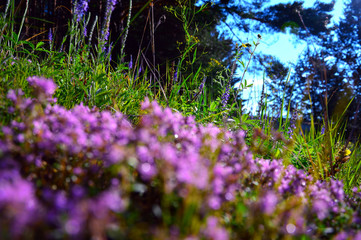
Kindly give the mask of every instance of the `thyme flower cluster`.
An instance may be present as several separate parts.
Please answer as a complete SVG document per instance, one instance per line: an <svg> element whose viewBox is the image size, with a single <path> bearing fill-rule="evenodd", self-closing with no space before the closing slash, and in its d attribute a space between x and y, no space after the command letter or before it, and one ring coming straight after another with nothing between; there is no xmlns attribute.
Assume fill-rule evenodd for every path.
<svg viewBox="0 0 361 240"><path fill-rule="evenodd" d="M91 109L81 104L69 110L56 104L56 100L50 97L56 90L56 84L50 79L32 77L28 79L34 97L26 98L21 90L9 90L8 97L12 102L13 121L8 126L2 126L0 138L0 231L7 239L53 239L58 238L93 239L252 239L267 236L271 239L307 238L312 239L360 239L361 211L359 207L361 195L358 187L349 195L345 195L342 182L334 180L327 182L318 181L292 166L285 167L281 161L255 158L245 142L243 131L230 132L211 125L198 125L193 117L185 117L146 98L142 105L142 117L138 125L132 125L123 114Z"/></svg>

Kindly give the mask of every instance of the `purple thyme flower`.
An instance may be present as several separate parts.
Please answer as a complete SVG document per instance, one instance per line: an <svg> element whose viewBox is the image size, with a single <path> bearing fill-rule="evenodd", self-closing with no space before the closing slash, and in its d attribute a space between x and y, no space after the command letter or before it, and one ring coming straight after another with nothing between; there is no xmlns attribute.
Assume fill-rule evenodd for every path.
<svg viewBox="0 0 361 240"><path fill-rule="evenodd" d="M264 213L268 214L272 214L276 208L278 201L277 195L273 192L272 191L268 191L265 195L260 198L260 201L261 209Z"/></svg>
<svg viewBox="0 0 361 240"><path fill-rule="evenodd" d="M208 200L208 205L211 209L218 210L221 206L221 199L219 197L215 196L211 196Z"/></svg>
<svg viewBox="0 0 361 240"><path fill-rule="evenodd" d="M52 79L45 79L47 78L32 76L34 77L30 77L27 79L30 85L35 89L41 92L46 93L44 94L50 97L53 95L57 87L57 86L53 81Z"/></svg>
<svg viewBox="0 0 361 240"><path fill-rule="evenodd" d="M204 230L204 235L208 238L206 239L228 240L229 238L228 232L221 226L217 218L212 216L210 216L209 218L208 216L206 228Z"/></svg>
<svg viewBox="0 0 361 240"><path fill-rule="evenodd" d="M13 235L17 235L24 231L25 227L29 225L39 217L39 213L38 204L37 200L35 196L35 190L32 184L28 181L22 178L18 172L9 170L10 171L1 171L0 176L0 206L2 218L2 222L9 221L11 230Z"/></svg>
<svg viewBox="0 0 361 240"><path fill-rule="evenodd" d="M312 210L316 213L317 217L321 220L325 219L328 216L329 212L329 207L326 201L319 199L315 200L314 199L312 206Z"/></svg>
<svg viewBox="0 0 361 240"><path fill-rule="evenodd" d="M119 190L115 189L109 189L111 190L104 191L101 195L97 197L91 206L91 210L95 216L95 217L100 218L105 218L108 214L109 211L117 212L121 212L125 208L125 204L121 197L120 192Z"/></svg>
<svg viewBox="0 0 361 240"><path fill-rule="evenodd" d="M8 91L7 98L9 99L13 102L15 103L17 99L17 95L15 91L16 90L11 89Z"/></svg>
<svg viewBox="0 0 361 240"><path fill-rule="evenodd" d="M59 105L38 105L38 99L29 99L29 104L13 89L8 94L17 109L28 109L21 115L22 121L13 121L1 129L0 144L0 213L3 217L0 226L10 238L23 239L23 232L33 234L41 228L46 230L39 237L59 232L69 238L79 238L105 236L108 228L122 223L122 211L130 212L136 206L140 216L152 209L154 214L167 209L158 209L157 200L169 196L180 197L177 205L170 206L177 211L184 206L184 202L194 199L200 203L193 215L202 219L197 232L188 238L221 239L243 239L244 233L252 237L247 228L260 229L260 235L274 228L274 223L279 224L274 236L307 234L313 239L321 233L316 229L318 222L328 227L330 219L345 216L350 219L326 237L333 238L343 229L347 229L347 238L360 239L361 235L356 231L360 221L360 214L358 210L352 213L341 181L314 181L306 173L291 166L285 167L282 161L255 158L246 144L244 131L233 132L217 128L214 124L198 125L194 117L185 117L146 98L141 107L146 113L137 125L132 126L122 114L90 109L82 104L69 110ZM244 227L241 233L234 231L231 237L224 226L235 220L228 206L235 206L240 201L248 209L241 223ZM71 158L66 169L58 168L56 175L49 171L45 163L49 160L55 163L63 161L64 156ZM253 221L258 213L264 214L265 224L260 228L259 221ZM53 177L68 174L69 181L64 183ZM34 92L43 95L45 90L39 87L39 78L35 77L39 90ZM42 186L33 185L38 181L31 172L36 172ZM90 179L91 188L81 183ZM175 239L179 224L174 224ZM358 188L353 188L354 194L360 194ZM19 169L24 169L23 174L17 173ZM129 186L123 188L123 182Z"/></svg>

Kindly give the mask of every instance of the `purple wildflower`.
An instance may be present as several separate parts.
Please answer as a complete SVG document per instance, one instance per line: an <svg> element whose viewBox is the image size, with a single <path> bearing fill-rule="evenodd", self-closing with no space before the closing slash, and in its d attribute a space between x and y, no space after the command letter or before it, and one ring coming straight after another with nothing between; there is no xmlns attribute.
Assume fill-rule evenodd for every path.
<svg viewBox="0 0 361 240"><path fill-rule="evenodd" d="M98 218L103 219L107 217L109 211L118 212L122 211L125 207L125 203L124 202L121 198L119 190L112 189L104 192L94 201L91 207L91 209L94 215Z"/></svg>
<svg viewBox="0 0 361 240"><path fill-rule="evenodd" d="M222 100L222 110L225 110L227 105L228 100L230 95L230 82L228 82L226 86L225 90L221 98Z"/></svg>
<svg viewBox="0 0 361 240"><path fill-rule="evenodd" d="M11 222L11 230L15 236L21 233L27 225L29 225L36 220L38 209L38 203L35 196L35 191L31 183L21 178L20 174L15 171L2 171L0 174L0 206L2 218L2 222L8 220Z"/></svg>
<svg viewBox="0 0 361 240"><path fill-rule="evenodd" d="M142 105L145 114L137 125L133 126L119 113L90 109L82 104L69 110L56 104L37 104L39 99L24 98L13 90L6 95L12 100L16 112L21 112L17 119L2 127L0 139L0 213L3 217L0 223L0 229L12 239L24 239L24 233L42 238L60 233L59 237L82 239L106 236L109 231L139 231L149 237L171 239L184 237L177 234L183 224L176 221L170 226L174 231L164 231L157 221L142 221L142 227L136 223L142 217L159 217L166 212L182 213L195 202L192 214L199 224L190 237L197 239L243 239L245 235L250 238L271 232L276 239L286 235L305 235L317 239L322 234L331 239L338 236L342 240L342 228L347 230L347 238L360 239L360 233L356 232L360 222L359 202L361 193L354 187L352 200L347 198L342 182L334 180L324 181L315 181L305 173L292 166L285 167L281 161L276 160L254 159L252 152L246 144L244 131L232 132L221 129L212 124L204 125L197 124L194 117L186 117L147 99ZM36 89L37 98L54 92L56 85L46 79L34 77L29 79L29 83ZM133 227L123 224L122 210L131 215L134 208L140 215ZM333 228L335 232L321 233L317 227L320 223L328 228L341 216L348 217L348 221L340 222L340 228ZM159 199L169 199L171 204L160 204ZM151 231L146 230L155 227L162 231ZM241 225L242 231L231 231ZM232 237L228 235L227 228L232 232ZM262 222L258 221L260 216L254 214L261 214ZM234 208L238 214L231 213Z"/></svg>
<svg viewBox="0 0 361 240"><path fill-rule="evenodd" d="M177 66L176 71L174 73L174 79L173 77L175 83L176 82L178 81L178 76L179 66Z"/></svg>
<svg viewBox="0 0 361 240"><path fill-rule="evenodd" d="M199 91L196 93L194 93L194 97L198 96L199 94L203 93L204 87L206 81L206 77L204 77L200 85L199 86Z"/></svg>
<svg viewBox="0 0 361 240"><path fill-rule="evenodd" d="M138 169L139 173L140 173L142 178L145 180L149 180L157 174L157 169L155 165L147 162L145 162L140 164L139 163Z"/></svg>
<svg viewBox="0 0 361 240"><path fill-rule="evenodd" d="M316 213L317 217L321 220L325 219L328 215L329 214L328 203L323 200L314 200L313 203L312 210Z"/></svg>
<svg viewBox="0 0 361 240"><path fill-rule="evenodd" d="M53 41L52 29L50 27L48 35L48 39L50 43L50 46Z"/></svg>
<svg viewBox="0 0 361 240"><path fill-rule="evenodd" d="M207 225L205 229L204 230L204 235L208 238L206 239L219 240L228 240L229 238L228 232L222 227L220 225L217 218L212 216L207 218Z"/></svg>
<svg viewBox="0 0 361 240"><path fill-rule="evenodd" d="M261 197L260 202L261 206L261 210L266 214L272 214L276 208L277 202L278 204L278 199L276 194L274 192L270 191L265 194L265 195Z"/></svg>
<svg viewBox="0 0 361 240"><path fill-rule="evenodd" d="M351 239L347 237L349 237L347 233L343 231L339 232L341 233L338 233L334 239L337 240L344 240Z"/></svg>
<svg viewBox="0 0 361 240"><path fill-rule="evenodd" d="M17 95L15 91L16 90L11 89L8 91L7 98L9 99L15 103L17 99Z"/></svg>
<svg viewBox="0 0 361 240"><path fill-rule="evenodd" d="M355 240L361 240L361 231L358 231L355 236L354 239Z"/></svg>
<svg viewBox="0 0 361 240"><path fill-rule="evenodd" d="M81 22L80 21L87 11L88 9L88 4L89 0L81 0L77 2L75 7L75 11L74 12L77 19L77 22Z"/></svg>
<svg viewBox="0 0 361 240"><path fill-rule="evenodd" d="M205 77L199 87L199 91L201 91L202 93L203 90L206 78L207 77Z"/></svg>
<svg viewBox="0 0 361 240"><path fill-rule="evenodd" d="M83 31L84 36L86 37L87 35L87 30L86 26L84 26Z"/></svg>
<svg viewBox="0 0 361 240"><path fill-rule="evenodd" d="M50 28L49 30L48 37L50 49L51 51L53 44L53 38L52 29Z"/></svg>
<svg viewBox="0 0 361 240"><path fill-rule="evenodd" d="M51 96L53 95L57 87L57 86L53 81L52 79L45 79L47 78L32 76L34 77L29 77L27 80L31 86L35 89L40 91L45 94L45 95L50 97Z"/></svg>
<svg viewBox="0 0 361 240"><path fill-rule="evenodd" d="M215 196L211 196L208 200L208 205L211 209L216 210L218 210L221 206L221 199L219 197Z"/></svg>
<svg viewBox="0 0 361 240"><path fill-rule="evenodd" d="M135 80L138 78L138 74L139 76L142 70L142 68L140 64L138 70L136 73L134 77L134 81Z"/></svg>
<svg viewBox="0 0 361 240"><path fill-rule="evenodd" d="M105 15L103 24L102 29L102 31L100 43L101 43L101 47L105 52L105 42L107 42L109 37L109 31L111 15L114 9L117 2L117 0L108 0L107 3Z"/></svg>
<svg viewBox="0 0 361 240"><path fill-rule="evenodd" d="M295 128L296 130L296 126L295 124L297 120L298 112L296 109L292 114L291 121L290 119L290 124L288 132L287 132L291 138L293 136L293 132Z"/></svg>

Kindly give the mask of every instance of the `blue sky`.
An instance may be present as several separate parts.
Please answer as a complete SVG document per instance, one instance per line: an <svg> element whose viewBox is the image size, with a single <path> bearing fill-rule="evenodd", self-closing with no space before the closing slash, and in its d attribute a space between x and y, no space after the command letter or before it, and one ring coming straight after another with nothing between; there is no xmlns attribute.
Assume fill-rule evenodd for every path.
<svg viewBox="0 0 361 240"><path fill-rule="evenodd" d="M282 62L289 65L292 70L292 64L296 64L299 56L307 47L307 43L304 41L298 40L296 36L286 33L278 33L276 34L262 34L262 38L261 42L256 51L266 54L275 56ZM246 77L247 83L253 83L253 87L243 91L243 97L253 99L250 103L244 107L245 112L251 111L255 113L260 96L262 86L263 78L262 72L258 74L247 74ZM333 13L333 17L331 20L331 25L338 22L342 16L344 0L336 0L335 7ZM251 33L246 36L243 34L241 39L251 42L257 40L257 33ZM272 0L268 5L274 5L280 3L286 3L293 2L295 1L276 0ZM317 0L305 0L304 7L312 7ZM239 76L242 76L242 72L240 70L235 73ZM331 0L324 0L321 2L331 2ZM235 37L235 42L237 42Z"/></svg>
<svg viewBox="0 0 361 240"><path fill-rule="evenodd" d="M304 41L299 41L299 44L295 45L297 37L296 36L292 36L289 34L278 33L280 34L274 34L274 36L271 35L264 39L258 50L268 54L277 56L282 62L287 62L294 63L298 60L298 56L307 46ZM342 15L343 9L344 0L337 0L334 9L333 13L333 17L331 20L331 24L338 21ZM305 0L304 7L312 7L317 0ZM295 2L293 1L274 0L268 5L274 5L280 3L284 3ZM321 1L324 2L332 2L329 0L327 1Z"/></svg>

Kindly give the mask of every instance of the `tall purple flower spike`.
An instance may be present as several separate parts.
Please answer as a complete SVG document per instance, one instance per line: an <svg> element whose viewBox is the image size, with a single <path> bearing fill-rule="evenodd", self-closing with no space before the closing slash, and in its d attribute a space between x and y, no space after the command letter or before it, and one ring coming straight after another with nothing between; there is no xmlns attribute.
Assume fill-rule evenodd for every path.
<svg viewBox="0 0 361 240"><path fill-rule="evenodd" d="M87 11L88 9L88 4L89 0L81 0L79 1L78 1L75 7L75 12L74 12L77 18L77 22L81 22L80 21Z"/></svg>

